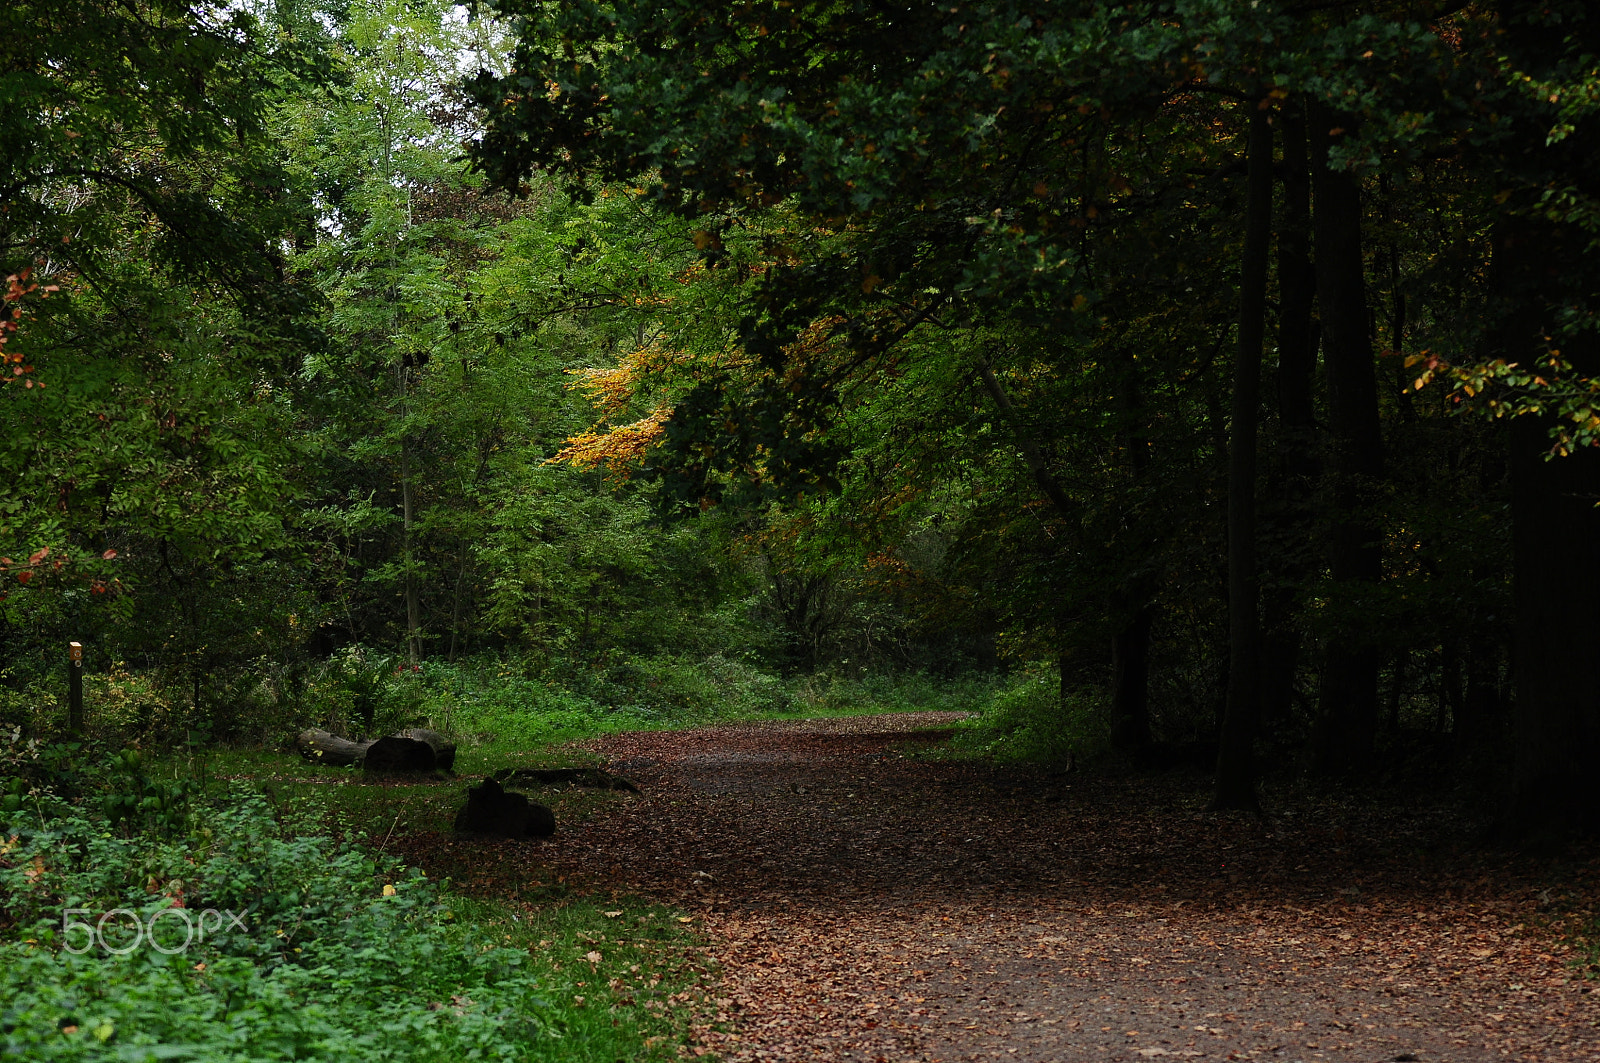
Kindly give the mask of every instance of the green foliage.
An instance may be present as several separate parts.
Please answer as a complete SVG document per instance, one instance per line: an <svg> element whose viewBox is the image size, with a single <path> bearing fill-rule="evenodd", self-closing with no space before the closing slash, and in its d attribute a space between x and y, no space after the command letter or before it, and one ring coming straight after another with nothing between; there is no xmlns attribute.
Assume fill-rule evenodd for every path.
<svg viewBox="0 0 1600 1063"><path fill-rule="evenodd" d="M106 675L85 676L85 717L93 721L96 732L122 737L133 742L170 742L176 729L175 710L171 698L150 674L139 674L129 671L124 662L116 662Z"/></svg>
<svg viewBox="0 0 1600 1063"><path fill-rule="evenodd" d="M73 816L14 828L0 848L0 923L10 929L0 970L0 1051L42 1060L308 1058L452 1060L466 1058L570 1061L659 1058L644 1037L673 1022L641 1010L619 1013L605 1006L617 996L603 986L575 993L569 976L557 974L562 961L583 956L578 928L537 927L558 942L500 933L506 915L481 902L456 902L425 878L352 844L320 836L284 836L261 797L240 792L207 812L192 834L166 841L149 834L113 835L96 822ZM186 936L181 917L157 919L157 941L170 955L144 943L122 955L107 955L96 946L78 956L86 930L63 926L63 908L87 909L73 921L96 923L101 912L126 908L147 924L161 912L216 910L240 917L205 923L207 934ZM133 943L128 915L108 919L104 936L114 950Z"/></svg>
<svg viewBox="0 0 1600 1063"><path fill-rule="evenodd" d="M23 816L31 816L40 822L68 811L71 802L81 799L94 785L93 775L85 769L84 744L79 742L44 742L35 737L24 738L21 726L0 735L0 833Z"/></svg>
<svg viewBox="0 0 1600 1063"><path fill-rule="evenodd" d="M1094 758L1108 750L1110 731L1102 699L1085 692L1075 692L1063 700L1058 675L1045 669L1026 673L1020 680L995 692L978 717L965 725L956 746L999 759L1058 764L1073 758Z"/></svg>
<svg viewBox="0 0 1600 1063"><path fill-rule="evenodd" d="M578 661L567 667L551 664L526 671L510 662L486 658L454 665L432 662L424 666L434 726L448 725L465 743L503 749L526 750L618 730L673 726L790 711L797 704L783 682L749 663L716 655L701 659L664 655L646 657L617 654L592 667Z"/></svg>
<svg viewBox="0 0 1600 1063"><path fill-rule="evenodd" d="M65 724L65 688L51 689L52 685L41 678L20 681L8 670L0 675L0 731L8 732L12 729L25 730L32 734L49 731Z"/></svg>
<svg viewBox="0 0 1600 1063"><path fill-rule="evenodd" d="M924 672L900 674L864 670L852 673L827 673L800 678L794 682L796 702L790 712L797 714L851 714L910 711L979 712L1010 685L1007 680L996 674L969 672L953 677L933 675Z"/></svg>
<svg viewBox="0 0 1600 1063"><path fill-rule="evenodd" d="M102 795L100 804L112 829L166 836L187 833L197 823L190 803L196 787L189 779L161 780L149 775L144 757L135 749L127 749L110 756L103 774L109 792Z"/></svg>
<svg viewBox="0 0 1600 1063"><path fill-rule="evenodd" d="M326 729L355 738L380 736L420 724L424 715L423 693L412 669L397 655L383 653L360 646L352 646L338 651L320 666L308 682L305 693L307 711Z"/></svg>

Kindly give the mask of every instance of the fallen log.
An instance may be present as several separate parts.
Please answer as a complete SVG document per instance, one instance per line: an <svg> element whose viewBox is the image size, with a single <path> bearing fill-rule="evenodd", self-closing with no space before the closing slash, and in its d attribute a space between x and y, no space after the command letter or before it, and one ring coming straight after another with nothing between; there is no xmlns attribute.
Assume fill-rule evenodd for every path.
<svg viewBox="0 0 1600 1063"><path fill-rule="evenodd" d="M300 732L295 738L295 748L306 761L334 766L348 766L362 761L373 741L354 742L320 729L312 728Z"/></svg>
<svg viewBox="0 0 1600 1063"><path fill-rule="evenodd" d="M397 732L397 737L405 738L426 743L432 749L434 756L433 768L449 771L452 770L457 749L456 745L439 732L421 728L412 728Z"/></svg>
<svg viewBox="0 0 1600 1063"><path fill-rule="evenodd" d="M427 742L399 735L390 735L378 739L367 749L363 766L368 773L414 773L432 771L436 765L436 757L433 747Z"/></svg>

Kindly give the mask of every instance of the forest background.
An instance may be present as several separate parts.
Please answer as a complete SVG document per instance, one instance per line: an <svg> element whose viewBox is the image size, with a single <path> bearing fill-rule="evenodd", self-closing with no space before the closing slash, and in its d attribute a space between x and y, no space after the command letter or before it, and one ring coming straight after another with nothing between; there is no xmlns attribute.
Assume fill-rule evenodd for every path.
<svg viewBox="0 0 1600 1063"><path fill-rule="evenodd" d="M366 737L421 723L455 737L464 776L486 775L570 737L743 717L934 706L976 712L946 754L1097 767L1142 784L1157 770L1197 768L1214 811L1362 798L1385 810L1425 792L1536 847L1600 826L1600 415L1596 370L1600 13L1581 1L1371 3L785 0L496 0L468 9L428 0L18 0L0 15L0 1050L33 1059L676 1059L717 981L679 911L572 886L518 847L449 837L459 785L371 783L285 751L301 727ZM431 879L383 854L392 839L440 841L473 886ZM167 951L189 911L245 912L247 925ZM85 647L87 735L67 729L68 642ZM600 806L588 795L560 804L564 832Z"/></svg>
<svg viewBox="0 0 1600 1063"><path fill-rule="evenodd" d="M6 260L0 502L0 723L45 736L64 725L65 642L87 646L93 727L135 743L279 742L305 724L369 733L417 721L506 739L726 714L938 699L985 711L993 750L1046 759L1109 752L1137 764L1216 763L1219 806L1253 805L1260 775L1451 774L1509 809L1514 833L1592 826L1600 808L1586 770L1600 748L1593 383L1595 19L1581 3L1368 5L839 4L503 3L473 11L427 2L13 5L5 18L0 237Z"/></svg>

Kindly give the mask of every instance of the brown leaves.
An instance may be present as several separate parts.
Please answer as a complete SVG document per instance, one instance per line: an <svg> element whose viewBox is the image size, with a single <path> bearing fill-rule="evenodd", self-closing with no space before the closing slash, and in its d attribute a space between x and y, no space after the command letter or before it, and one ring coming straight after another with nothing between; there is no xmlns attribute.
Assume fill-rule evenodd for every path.
<svg viewBox="0 0 1600 1063"><path fill-rule="evenodd" d="M1354 1052L1353 1058L1465 1058L1463 1050L1552 1061L1596 1059L1594 995L1581 992L1559 934L1591 920L1600 868L1591 857L1561 882L1546 881L1543 866L1456 845L1473 826L1447 807L1413 806L1401 811L1326 801L1282 809L1270 819L1202 813L1204 779L1076 776L1070 788L1028 768L918 759L916 727L951 723L951 716L909 714L612 736L587 744L594 753L655 766L630 769L644 796L611 801L538 855L568 880L649 895L696 914L721 977L695 1026L696 1052L714 1051L726 1060L882 1060L1259 1058L1290 1050Z"/></svg>

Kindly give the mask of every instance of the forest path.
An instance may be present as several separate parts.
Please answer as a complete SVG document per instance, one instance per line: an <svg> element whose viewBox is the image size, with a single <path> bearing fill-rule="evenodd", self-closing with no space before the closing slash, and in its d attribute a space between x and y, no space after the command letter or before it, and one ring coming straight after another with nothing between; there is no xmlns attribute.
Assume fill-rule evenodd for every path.
<svg viewBox="0 0 1600 1063"><path fill-rule="evenodd" d="M1563 923L1592 919L1598 864L1550 865L1454 844L1462 826L1440 811L1389 812L1328 806L1268 818L1205 813L1198 779L1047 777L1028 770L902 756L952 716L917 713L616 735L585 744L642 785L642 797L615 802L540 854L571 876L665 899L701 917L724 980L717 1014L698 1030L700 1045L730 1060L1025 1060L1055 1063L1163 1059L1462 1063L1484 1060L1600 1061L1600 995L1581 982L1554 937Z"/></svg>

